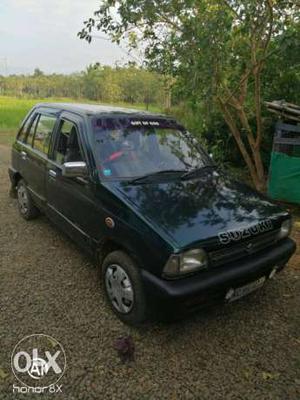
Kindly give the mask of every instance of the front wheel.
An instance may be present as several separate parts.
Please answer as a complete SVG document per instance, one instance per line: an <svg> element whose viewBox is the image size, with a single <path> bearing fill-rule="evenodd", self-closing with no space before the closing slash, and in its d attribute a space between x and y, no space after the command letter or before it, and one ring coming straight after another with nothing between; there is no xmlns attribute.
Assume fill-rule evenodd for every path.
<svg viewBox="0 0 300 400"><path fill-rule="evenodd" d="M144 292L139 271L135 263L132 258L122 251L114 251L105 258L102 267L102 277L108 301L114 313L125 323L131 325L137 325L143 322L146 317L146 305Z"/></svg>

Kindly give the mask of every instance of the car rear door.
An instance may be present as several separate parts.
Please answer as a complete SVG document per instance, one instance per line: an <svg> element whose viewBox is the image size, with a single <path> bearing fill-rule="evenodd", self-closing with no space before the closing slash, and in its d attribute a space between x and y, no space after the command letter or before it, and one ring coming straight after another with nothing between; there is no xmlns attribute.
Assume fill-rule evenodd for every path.
<svg viewBox="0 0 300 400"><path fill-rule="evenodd" d="M30 192L36 204L43 209L46 202L46 190L45 179L47 160L51 148L53 135L54 134L58 118L58 114L57 110L40 108L35 111L31 125L21 149L20 155L19 170L21 175L25 181Z"/></svg>
<svg viewBox="0 0 300 400"><path fill-rule="evenodd" d="M99 238L99 210L97 201L95 200L94 191L95 185L91 178L91 166L88 160L86 148L87 145L84 119L78 115L67 112L61 114L52 153L47 165L46 182L47 204L47 211L51 219L55 222L73 239L79 244L90 250ZM89 176L85 178L69 178L62 176L62 172L63 162L85 161L90 172Z"/></svg>

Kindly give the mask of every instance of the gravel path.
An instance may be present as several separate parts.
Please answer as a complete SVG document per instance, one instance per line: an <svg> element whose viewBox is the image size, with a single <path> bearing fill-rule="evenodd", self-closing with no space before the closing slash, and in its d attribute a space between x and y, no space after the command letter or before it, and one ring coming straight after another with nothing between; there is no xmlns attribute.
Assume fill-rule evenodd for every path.
<svg viewBox="0 0 300 400"><path fill-rule="evenodd" d="M13 395L12 384L16 383L10 368L10 358L13 347L24 336L35 333L44 333L52 336L61 342L66 351L68 367L62 381L64 394L56 396L62 399L185 399L217 400L232 399L269 399L275 400L300 399L300 258L299 253L291 262L289 268L263 289L246 298L225 307L221 306L204 312L184 321L168 324L150 324L139 330L127 327L116 319L105 304L103 292L98 285L96 268L72 243L43 217L31 222L25 222L19 217L15 200L8 198L9 184L7 174L9 149L0 145L0 360L0 399L27 398L33 399L33 395ZM136 344L136 362L122 365L113 347L113 342L119 336L131 334ZM300 223L293 234L300 241ZM35 395L35 398L54 398L56 395Z"/></svg>

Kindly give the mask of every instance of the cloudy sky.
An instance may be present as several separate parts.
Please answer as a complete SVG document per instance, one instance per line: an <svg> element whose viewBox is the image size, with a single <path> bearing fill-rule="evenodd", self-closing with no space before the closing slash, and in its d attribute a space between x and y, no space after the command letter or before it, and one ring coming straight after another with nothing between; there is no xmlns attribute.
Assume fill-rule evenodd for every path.
<svg viewBox="0 0 300 400"><path fill-rule="evenodd" d="M111 65L118 61L126 61L127 57L121 49L108 41L96 39L90 44L77 38L77 32L83 27L83 20L90 16L98 7L100 0L0 0L0 74L11 73L31 73L36 66L46 72L59 72L68 73L82 70L90 63L98 61L103 64Z"/></svg>

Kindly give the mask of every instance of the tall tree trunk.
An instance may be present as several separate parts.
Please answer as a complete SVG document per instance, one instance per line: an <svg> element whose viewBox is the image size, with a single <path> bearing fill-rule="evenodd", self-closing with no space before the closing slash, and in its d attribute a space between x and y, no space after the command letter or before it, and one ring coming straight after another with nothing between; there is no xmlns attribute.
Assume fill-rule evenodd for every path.
<svg viewBox="0 0 300 400"><path fill-rule="evenodd" d="M261 191L265 190L266 183L265 181L263 164L261 159L260 148L257 144L255 140L249 125L244 111L239 110L238 114L241 121L243 121L242 125L245 130L246 128L249 146L251 150L250 154L242 138L241 132L236 123L235 119L230 110L228 104L224 103L221 98L218 98L218 102L220 109L227 124L236 142L251 175L251 178L257 190Z"/></svg>
<svg viewBox="0 0 300 400"><path fill-rule="evenodd" d="M261 136L261 120L260 125L256 127L256 139L252 130L245 112L242 105L238 112L239 118L243 127L247 133L247 137L249 145L250 146L258 180L258 185L256 185L257 189L261 191L265 190L265 184L266 184L265 180L264 167L262 162L260 150L261 150L261 139L259 139ZM261 115L259 111L259 116L257 116L257 119L261 119Z"/></svg>

